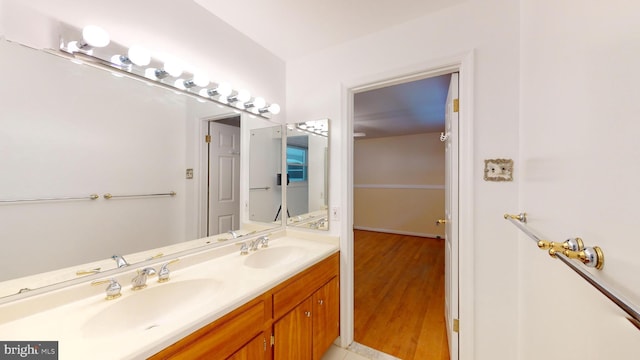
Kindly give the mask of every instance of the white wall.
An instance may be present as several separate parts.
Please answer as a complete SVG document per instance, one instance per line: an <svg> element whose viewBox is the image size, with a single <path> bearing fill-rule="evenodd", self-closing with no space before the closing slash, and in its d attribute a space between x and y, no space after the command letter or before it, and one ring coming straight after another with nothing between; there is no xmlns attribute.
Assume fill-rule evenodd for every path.
<svg viewBox="0 0 640 360"><path fill-rule="evenodd" d="M343 84L357 85L405 72L409 73L424 69L442 59L475 50L474 104L473 109L474 144L472 161L475 167L473 177L461 180L472 184L474 191L474 217L469 225L474 227L473 237L462 240L474 243L473 293L465 296L473 296L474 314L461 319L461 340L474 347L463 349L462 359L514 359L517 355L518 304L517 297L517 243L513 230L502 218L503 213L518 208L516 183L488 183L483 181L483 160L489 158L516 158L518 153L519 71L519 2L505 0L474 0L358 39L287 63L287 119L307 119L330 118L332 122L331 152L339 155L332 158L330 187L330 207L341 207L345 213L347 201L353 190L342 187L347 170L347 143L342 141L348 124L342 112L346 104L342 88ZM352 225L332 222L331 233L340 233L343 240L347 238ZM343 257L343 265L349 261Z"/></svg>
<svg viewBox="0 0 640 360"><path fill-rule="evenodd" d="M354 146L354 228L428 237L444 237L444 226L436 226L436 220L444 218L445 204L444 182L445 178L445 147L438 132L408 135L356 140Z"/></svg>
<svg viewBox="0 0 640 360"><path fill-rule="evenodd" d="M639 2L615 0L606 2L565 0L552 2L522 0L521 82L520 185L521 210L528 212L529 225L551 240L562 241L569 237L581 236L586 244L602 246L606 261L603 271L594 271L597 277L610 283L640 306L640 264L637 259L640 243L636 238L638 222L637 211L640 195L636 190L640 173L639 149L640 126L636 118L640 111L638 85L640 81L638 24ZM640 332L626 321L619 310L565 266L537 249L534 243L523 238L519 249L521 309L520 359L635 359Z"/></svg>

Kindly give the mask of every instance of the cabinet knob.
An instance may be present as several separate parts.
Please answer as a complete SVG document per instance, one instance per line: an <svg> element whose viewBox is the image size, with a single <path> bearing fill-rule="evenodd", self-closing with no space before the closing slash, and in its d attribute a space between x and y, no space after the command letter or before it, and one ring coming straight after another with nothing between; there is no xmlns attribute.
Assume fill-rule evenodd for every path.
<svg viewBox="0 0 640 360"><path fill-rule="evenodd" d="M318 303L319 305L323 305L324 304L324 300L320 299L319 298Z"/></svg>
<svg viewBox="0 0 640 360"><path fill-rule="evenodd" d="M306 317L311 317L311 312L309 311L307 311L304 313Z"/></svg>

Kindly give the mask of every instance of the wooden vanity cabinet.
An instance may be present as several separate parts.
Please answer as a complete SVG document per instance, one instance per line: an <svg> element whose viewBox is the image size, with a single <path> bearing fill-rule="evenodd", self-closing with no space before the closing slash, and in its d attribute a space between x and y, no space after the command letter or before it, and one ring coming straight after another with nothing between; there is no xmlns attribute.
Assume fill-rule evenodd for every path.
<svg viewBox="0 0 640 360"><path fill-rule="evenodd" d="M271 319L271 304L270 297L265 294L253 300L214 322L198 330L149 358L150 360L179 359L191 360L198 359L242 359L261 360L270 358L269 338Z"/></svg>
<svg viewBox="0 0 640 360"><path fill-rule="evenodd" d="M265 360L319 360L339 335L339 254L336 253L278 285L274 288L219 319L189 335L148 359L154 360L166 359Z"/></svg>
<svg viewBox="0 0 640 360"><path fill-rule="evenodd" d="M274 315L273 333L274 337L274 346L273 359L278 360L301 359L319 360L339 335L339 304L338 255L336 254L315 266L275 288L273 297Z"/></svg>
<svg viewBox="0 0 640 360"><path fill-rule="evenodd" d="M313 355L312 359L319 360L322 356L333 343L339 335L339 285L338 278L334 277L313 295L312 304L313 304L312 317L314 330L312 334L313 338Z"/></svg>

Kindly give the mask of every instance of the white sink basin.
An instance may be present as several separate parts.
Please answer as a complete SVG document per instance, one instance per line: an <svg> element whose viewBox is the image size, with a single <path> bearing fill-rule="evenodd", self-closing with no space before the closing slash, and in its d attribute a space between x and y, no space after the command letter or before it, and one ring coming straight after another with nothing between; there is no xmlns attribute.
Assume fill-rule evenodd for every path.
<svg viewBox="0 0 640 360"><path fill-rule="evenodd" d="M87 337L102 337L132 331L147 331L172 321L180 321L191 312L197 311L202 306L212 301L222 283L209 279L197 279L178 281L161 284L151 283L155 281L152 277L149 281L150 287L133 292L123 289L123 296L114 300L109 300L108 306L86 322L82 328L83 334Z"/></svg>
<svg viewBox="0 0 640 360"><path fill-rule="evenodd" d="M247 257L244 262L244 265L253 268L268 268L290 264L304 257L306 251L302 248L297 246L282 246L278 247L274 247L265 249L260 249Z"/></svg>

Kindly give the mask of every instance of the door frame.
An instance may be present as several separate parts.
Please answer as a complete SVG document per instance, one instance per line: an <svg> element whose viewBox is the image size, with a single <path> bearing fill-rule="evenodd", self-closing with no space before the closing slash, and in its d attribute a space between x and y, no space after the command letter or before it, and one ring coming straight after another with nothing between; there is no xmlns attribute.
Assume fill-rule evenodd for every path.
<svg viewBox="0 0 640 360"><path fill-rule="evenodd" d="M199 151L199 159L200 169L198 179L198 192L197 201L198 211L197 234L198 238L203 238L207 236L208 200L208 171L209 161L208 157L209 153L209 145L204 140L209 131L209 122L217 121L238 116L234 113L230 112L224 114L208 117L200 118L197 142ZM242 218L242 202L240 205L240 218ZM242 179L242 158L241 161L241 172L240 176ZM241 140L241 154L242 152L242 138ZM241 129L241 139L242 137L242 127Z"/></svg>
<svg viewBox="0 0 640 360"><path fill-rule="evenodd" d="M458 136L459 151L458 156L458 220L459 224L458 241L458 253L459 339L458 359L451 360L465 360L473 358L474 340L474 261L473 226L474 214L473 201L474 187L473 128L474 50L406 68L397 69L342 83L342 104L341 113L344 120L340 127L340 147L347 153L346 160L341 163L341 173L346 174L340 181L341 193L339 205L347 211L340 226L341 269L340 273L341 321L340 319L341 332L340 345L346 349L354 340L354 243L353 225L354 221L353 176L354 169L353 110L354 95L360 92L454 72L459 72L459 132L450 136Z"/></svg>

